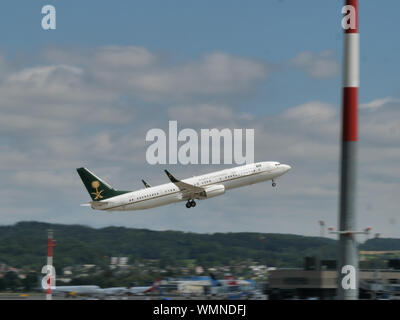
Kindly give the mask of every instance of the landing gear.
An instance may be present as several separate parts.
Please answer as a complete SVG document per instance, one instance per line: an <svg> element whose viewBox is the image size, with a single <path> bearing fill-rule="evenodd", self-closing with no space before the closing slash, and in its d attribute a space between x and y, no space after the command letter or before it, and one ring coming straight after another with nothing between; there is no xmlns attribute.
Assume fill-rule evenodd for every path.
<svg viewBox="0 0 400 320"><path fill-rule="evenodd" d="M196 207L194 206L196 206L196 202L192 199L190 200L188 200L186 204L186 208Z"/></svg>
<svg viewBox="0 0 400 320"><path fill-rule="evenodd" d="M272 187L275 187L276 185L277 184L273 181L275 180L272 180Z"/></svg>

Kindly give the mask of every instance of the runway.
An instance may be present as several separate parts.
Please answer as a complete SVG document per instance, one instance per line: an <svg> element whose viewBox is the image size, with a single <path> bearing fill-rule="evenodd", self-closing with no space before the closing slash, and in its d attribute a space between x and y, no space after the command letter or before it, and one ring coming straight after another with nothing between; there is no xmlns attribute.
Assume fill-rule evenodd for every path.
<svg viewBox="0 0 400 320"><path fill-rule="evenodd" d="M119 297L117 296L107 297L103 299L99 299L91 297L76 297L54 296L53 295L52 300L68 300L72 301L83 300L207 300L210 298L206 296L187 297L183 296L167 296L169 297L153 295L155 296L123 296ZM46 300L46 295L43 293L32 293L28 294L14 293L0 293L0 300Z"/></svg>

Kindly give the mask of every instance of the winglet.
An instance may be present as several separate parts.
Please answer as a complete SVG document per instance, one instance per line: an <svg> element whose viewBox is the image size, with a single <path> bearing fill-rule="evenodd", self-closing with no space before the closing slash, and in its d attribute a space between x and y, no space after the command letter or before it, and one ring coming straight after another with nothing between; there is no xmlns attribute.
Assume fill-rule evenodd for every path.
<svg viewBox="0 0 400 320"><path fill-rule="evenodd" d="M150 188L151 186L142 179L143 180L141 180L143 184L144 184L146 188Z"/></svg>
<svg viewBox="0 0 400 320"><path fill-rule="evenodd" d="M174 177L173 177L171 173L170 173L166 170L164 170L168 177L171 181L171 182L175 183L180 181L178 180Z"/></svg>

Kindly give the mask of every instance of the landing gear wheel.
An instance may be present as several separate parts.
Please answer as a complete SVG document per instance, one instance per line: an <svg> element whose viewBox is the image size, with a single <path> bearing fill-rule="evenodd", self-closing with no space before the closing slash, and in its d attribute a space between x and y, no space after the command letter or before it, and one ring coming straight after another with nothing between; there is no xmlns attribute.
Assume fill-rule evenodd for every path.
<svg viewBox="0 0 400 320"><path fill-rule="evenodd" d="M272 187L275 187L276 185L276 184L272 179Z"/></svg>
<svg viewBox="0 0 400 320"><path fill-rule="evenodd" d="M191 207L195 207L196 206L196 202L193 200L189 203L191 203Z"/></svg>
<svg viewBox="0 0 400 320"><path fill-rule="evenodd" d="M188 201L186 204L186 208L191 208L192 204L191 206L191 202Z"/></svg>

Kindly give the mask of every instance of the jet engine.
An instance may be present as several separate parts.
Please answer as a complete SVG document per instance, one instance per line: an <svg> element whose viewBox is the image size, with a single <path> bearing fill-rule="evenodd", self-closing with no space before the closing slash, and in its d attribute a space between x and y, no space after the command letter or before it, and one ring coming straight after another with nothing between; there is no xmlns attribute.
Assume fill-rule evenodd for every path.
<svg viewBox="0 0 400 320"><path fill-rule="evenodd" d="M213 185L206 187L204 191L201 193L200 198L201 199L211 198L214 197L222 195L225 193L225 189L224 185Z"/></svg>

